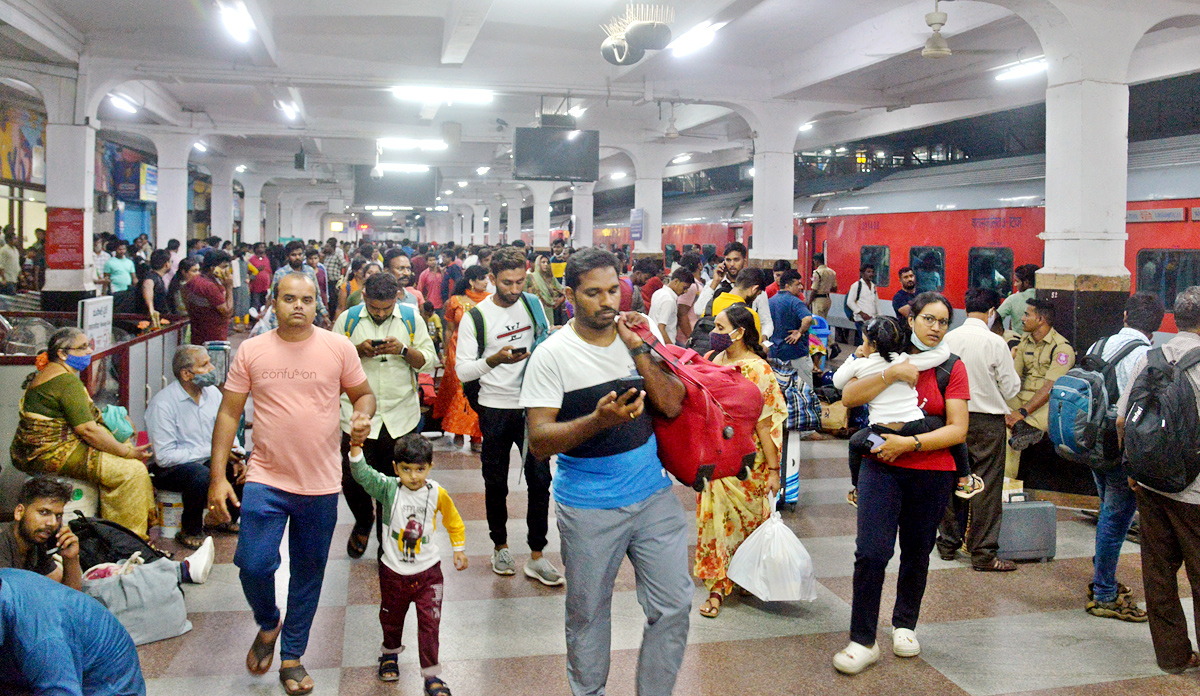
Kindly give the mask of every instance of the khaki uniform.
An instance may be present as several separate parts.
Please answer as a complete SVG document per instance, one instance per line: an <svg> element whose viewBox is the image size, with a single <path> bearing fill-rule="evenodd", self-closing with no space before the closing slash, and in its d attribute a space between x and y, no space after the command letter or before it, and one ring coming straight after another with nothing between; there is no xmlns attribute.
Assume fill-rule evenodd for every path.
<svg viewBox="0 0 1200 696"><path fill-rule="evenodd" d="M827 319L831 303L829 295L836 290L837 284L836 272L827 266L823 264L814 270L811 282L811 288L813 292L812 311L823 318Z"/></svg>
<svg viewBox="0 0 1200 696"><path fill-rule="evenodd" d="M1015 411L1029 401L1047 382L1051 383L1067 373L1075 364L1076 356L1074 349L1062 335L1052 328L1041 341L1036 341L1031 334L1025 334L1014 350L1014 366L1021 379L1021 389L1016 396L1008 400L1009 407ZM1048 431L1048 403L1031 413L1023 420L1030 425L1043 431ZM1020 460L1020 453L1007 447L1006 462L1006 476L1015 479ZM1011 438L1011 429L1008 434Z"/></svg>

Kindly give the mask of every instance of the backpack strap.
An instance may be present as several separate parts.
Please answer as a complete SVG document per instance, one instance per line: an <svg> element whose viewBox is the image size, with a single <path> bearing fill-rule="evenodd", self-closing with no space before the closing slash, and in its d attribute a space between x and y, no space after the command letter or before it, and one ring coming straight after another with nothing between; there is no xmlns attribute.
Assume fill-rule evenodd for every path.
<svg viewBox="0 0 1200 696"><path fill-rule="evenodd" d="M400 309L401 319L405 326L408 332L411 345L415 344L416 320L415 310L410 305L398 303L397 305Z"/></svg>
<svg viewBox="0 0 1200 696"><path fill-rule="evenodd" d="M345 336L349 338L357 327L361 321L364 304L357 304L347 310L348 313L345 332Z"/></svg>
<svg viewBox="0 0 1200 696"><path fill-rule="evenodd" d="M486 348L486 330L483 316L476 305L468 313L471 318L475 328L477 348L477 359L483 359Z"/></svg>
<svg viewBox="0 0 1200 696"><path fill-rule="evenodd" d="M960 360L959 355L951 354L944 362L935 368L936 372L936 379L939 390L945 401L945 395L951 378L954 365Z"/></svg>
<svg viewBox="0 0 1200 696"><path fill-rule="evenodd" d="M549 324L540 300L537 296L530 293L522 292L520 298L534 326L534 338L533 343L535 347L543 338L549 328Z"/></svg>
<svg viewBox="0 0 1200 696"><path fill-rule="evenodd" d="M1194 348L1182 356L1173 366L1179 375L1186 372L1200 363L1200 348Z"/></svg>
<svg viewBox="0 0 1200 696"><path fill-rule="evenodd" d="M1114 400L1118 395L1119 390L1116 381L1116 367L1137 348L1150 345L1139 341L1130 341L1124 346L1108 361L1102 360L1103 345L1109 340L1105 338L1092 347L1097 350L1094 357L1099 362L1101 374L1105 381L1105 385L1109 395L1110 402ZM1089 350L1089 356L1093 351Z"/></svg>

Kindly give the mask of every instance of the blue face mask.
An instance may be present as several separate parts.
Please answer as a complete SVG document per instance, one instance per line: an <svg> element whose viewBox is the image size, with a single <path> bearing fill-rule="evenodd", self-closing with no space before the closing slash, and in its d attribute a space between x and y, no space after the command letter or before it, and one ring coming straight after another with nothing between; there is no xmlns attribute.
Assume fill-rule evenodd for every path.
<svg viewBox="0 0 1200 696"><path fill-rule="evenodd" d="M923 352L933 350L937 346L929 346L923 343L914 332L910 334L910 341L919 351Z"/></svg>
<svg viewBox="0 0 1200 696"><path fill-rule="evenodd" d="M91 362L92 357L90 354L86 355L77 355L69 354L64 361L67 366L76 371L81 372L86 369L87 369Z"/></svg>
<svg viewBox="0 0 1200 696"><path fill-rule="evenodd" d="M193 380L193 384L199 387L203 388L211 386L216 386L218 383L218 376L215 369L203 374L194 375Z"/></svg>
<svg viewBox="0 0 1200 696"><path fill-rule="evenodd" d="M724 334L713 331L709 334L710 342L710 346L712 350L718 353L725 351L732 345L732 340L730 334Z"/></svg>

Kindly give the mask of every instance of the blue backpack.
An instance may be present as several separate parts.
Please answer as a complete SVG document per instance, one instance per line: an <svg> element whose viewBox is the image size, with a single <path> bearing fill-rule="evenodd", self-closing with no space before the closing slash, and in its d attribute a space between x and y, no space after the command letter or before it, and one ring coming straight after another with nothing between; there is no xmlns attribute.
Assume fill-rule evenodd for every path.
<svg viewBox="0 0 1200 696"><path fill-rule="evenodd" d="M1115 373L1117 364L1139 347L1148 346L1149 342L1131 341L1106 362L1101 358L1108 337L1093 344L1080 364L1055 381L1049 397L1048 408L1049 414L1048 433L1057 453L1065 459L1087 465L1098 472L1114 468L1120 461L1120 449L1117 443L1116 426L1116 402L1119 395Z"/></svg>
<svg viewBox="0 0 1200 696"><path fill-rule="evenodd" d="M410 306L399 302L397 306L400 310L402 321L408 331L410 339L410 346L415 345L416 321L416 311ZM345 335L348 339L361 321L365 304L359 304L347 309L348 314L345 331Z"/></svg>

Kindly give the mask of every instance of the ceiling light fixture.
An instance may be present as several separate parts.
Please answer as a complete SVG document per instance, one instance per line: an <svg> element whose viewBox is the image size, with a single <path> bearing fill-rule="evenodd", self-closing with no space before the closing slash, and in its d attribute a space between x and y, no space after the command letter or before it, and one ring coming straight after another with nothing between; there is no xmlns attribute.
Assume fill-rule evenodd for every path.
<svg viewBox="0 0 1200 696"><path fill-rule="evenodd" d="M490 170L490 166L481 166L476 169L476 174L480 176L486 175Z"/></svg>
<svg viewBox="0 0 1200 696"><path fill-rule="evenodd" d="M411 173L425 173L430 171L430 166L422 164L398 163L390 163L382 162L377 165L377 168L384 172Z"/></svg>
<svg viewBox="0 0 1200 696"><path fill-rule="evenodd" d="M453 190L447 190L443 191L443 195L448 196L452 196L454 192Z"/></svg>
<svg viewBox="0 0 1200 696"><path fill-rule="evenodd" d="M751 166L748 170L748 176L750 177L754 177L755 175L755 168Z"/></svg>
<svg viewBox="0 0 1200 696"><path fill-rule="evenodd" d="M847 152L847 148L845 147L840 147L836 148L835 152L839 154L842 154Z"/></svg>
<svg viewBox="0 0 1200 696"><path fill-rule="evenodd" d="M393 213L388 210L375 210L377 211L372 211L371 215L374 217L392 217Z"/></svg>
<svg viewBox="0 0 1200 696"><path fill-rule="evenodd" d="M462 180L457 182L457 186L460 188L464 188L467 187L469 182L464 180Z"/></svg>
<svg viewBox="0 0 1200 696"><path fill-rule="evenodd" d="M398 138L389 137L377 139L377 146L382 149L395 150L408 150L437 151L449 149L446 141L441 139L428 139Z"/></svg>
<svg viewBox="0 0 1200 696"><path fill-rule="evenodd" d="M615 171L610 176L610 180L615 181L623 180L627 177L627 173L623 171Z"/></svg>
<svg viewBox="0 0 1200 696"><path fill-rule="evenodd" d="M220 19L228 33L239 43L247 43L256 29L255 24L242 0L231 0L231 1L218 3Z"/></svg>
<svg viewBox="0 0 1200 696"><path fill-rule="evenodd" d="M197 151L201 153L207 152L208 148L206 144L202 141L198 141L194 143L193 148Z"/></svg>
<svg viewBox="0 0 1200 696"><path fill-rule="evenodd" d="M692 155L689 153L685 153L678 156L671 160L671 164L681 164L689 161L692 159Z"/></svg>
<svg viewBox="0 0 1200 696"><path fill-rule="evenodd" d="M814 122L807 122L799 127L799 132L804 132L811 131L814 126Z"/></svg>
<svg viewBox="0 0 1200 696"><path fill-rule="evenodd" d="M682 57L696 52L706 47L712 43L718 30L724 26L726 22L713 23L709 21L704 21L670 43L667 47L675 57Z"/></svg>
<svg viewBox="0 0 1200 696"><path fill-rule="evenodd" d="M569 109L567 113L571 116L575 118L579 118L583 116L587 111L587 107L582 106L577 104Z"/></svg>
<svg viewBox="0 0 1200 696"><path fill-rule="evenodd" d="M239 164L234 170L238 173L243 173L248 170L247 169L247 165L243 164Z"/></svg>
<svg viewBox="0 0 1200 696"><path fill-rule="evenodd" d="M277 102L277 106L284 114L288 120L294 120L297 118L299 111L297 105L293 102Z"/></svg>
<svg viewBox="0 0 1200 696"><path fill-rule="evenodd" d="M996 81L1005 81L1035 75L1044 72L1048 69L1048 64L1045 58L1038 58L1013 64L1004 69L995 76Z"/></svg>
<svg viewBox="0 0 1200 696"><path fill-rule="evenodd" d="M417 86L397 86L392 88L393 95L402 100L430 104L451 104L455 103L474 104L490 104L493 100L494 94L491 90L468 88L448 88Z"/></svg>
<svg viewBox="0 0 1200 696"><path fill-rule="evenodd" d="M113 94L109 96L110 105L122 111L132 114L138 113L138 108L133 104L131 100L126 97Z"/></svg>

